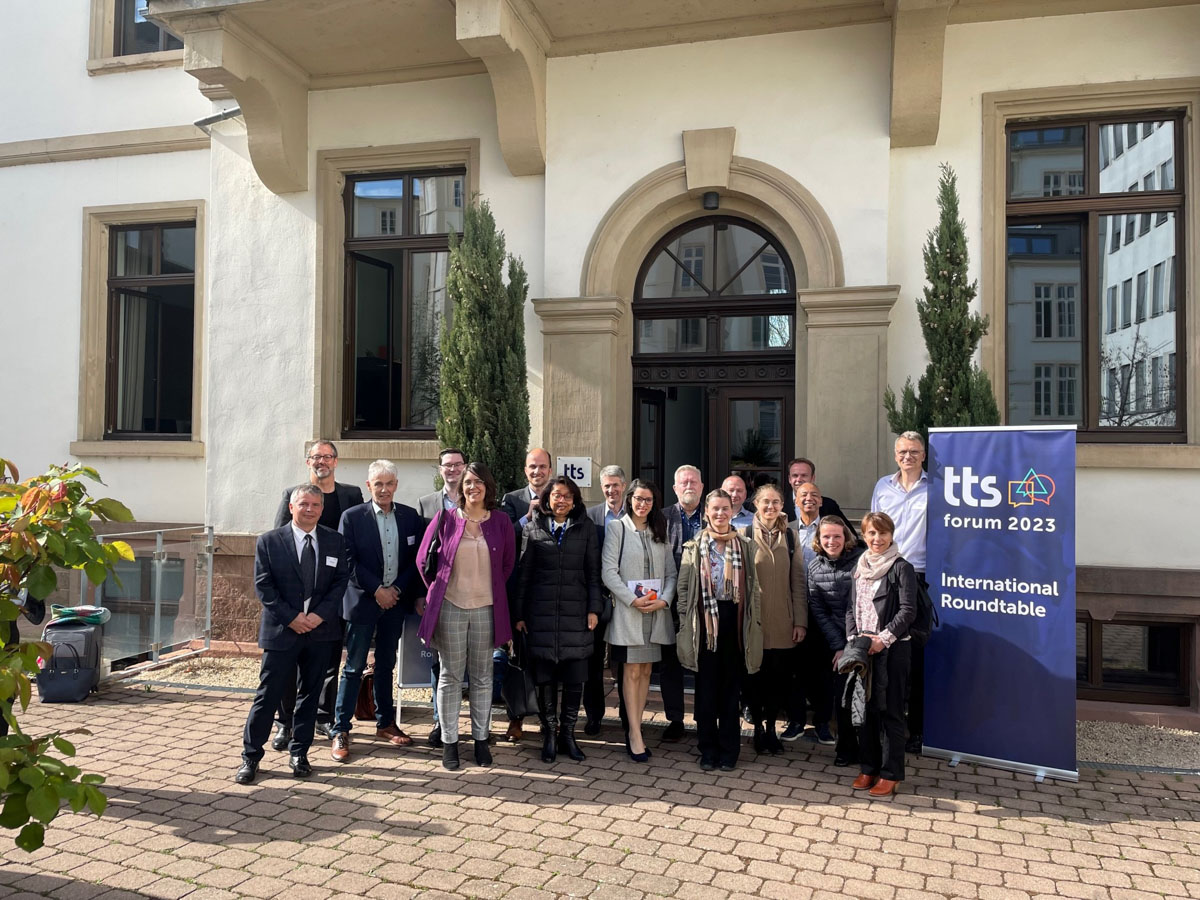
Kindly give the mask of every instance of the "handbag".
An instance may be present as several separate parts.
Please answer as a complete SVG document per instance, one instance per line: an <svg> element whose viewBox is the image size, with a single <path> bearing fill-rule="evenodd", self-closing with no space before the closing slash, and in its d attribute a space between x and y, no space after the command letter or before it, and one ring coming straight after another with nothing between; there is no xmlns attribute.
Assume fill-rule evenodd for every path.
<svg viewBox="0 0 1200 900"><path fill-rule="evenodd" d="M433 536L427 549L426 555L422 563L421 573L423 579L427 585L432 585L437 575L441 545L441 529L444 510L439 510L433 521L435 526Z"/></svg>
<svg viewBox="0 0 1200 900"><path fill-rule="evenodd" d="M373 668L367 667L362 676L356 702L354 715L357 720L364 721L374 721L376 716L376 707L373 690L374 684Z"/></svg>
<svg viewBox="0 0 1200 900"><path fill-rule="evenodd" d="M528 653L527 638L525 632L515 632L513 640L513 651L510 655L502 684L501 695L510 715L519 718L538 714L537 693L531 658Z"/></svg>

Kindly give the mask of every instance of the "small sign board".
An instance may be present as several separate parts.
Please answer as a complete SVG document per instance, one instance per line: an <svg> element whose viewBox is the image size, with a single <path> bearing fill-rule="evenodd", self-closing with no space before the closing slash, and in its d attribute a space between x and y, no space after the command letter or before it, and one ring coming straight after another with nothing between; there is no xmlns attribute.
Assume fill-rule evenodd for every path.
<svg viewBox="0 0 1200 900"><path fill-rule="evenodd" d="M561 456L557 458L556 473L571 478L580 488L587 488L592 486L592 459L588 457L569 457Z"/></svg>

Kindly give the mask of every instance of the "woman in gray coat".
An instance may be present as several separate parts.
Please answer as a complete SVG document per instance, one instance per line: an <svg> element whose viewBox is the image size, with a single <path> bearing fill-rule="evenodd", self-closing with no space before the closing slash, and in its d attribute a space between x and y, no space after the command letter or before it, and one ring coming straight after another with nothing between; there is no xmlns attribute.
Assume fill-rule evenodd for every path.
<svg viewBox="0 0 1200 900"><path fill-rule="evenodd" d="M606 636L614 666L622 666L622 688L627 726L627 751L633 760L644 763L650 756L642 736L641 723L648 696L651 669L654 662L661 660L661 646L675 644L675 631L670 610L674 596L677 576L673 555L667 539L667 525L658 488L652 483L635 479L630 485L625 496L625 515L607 525L602 554L601 571L603 584L612 595L614 608ZM656 578L662 583L657 591L642 582Z"/></svg>

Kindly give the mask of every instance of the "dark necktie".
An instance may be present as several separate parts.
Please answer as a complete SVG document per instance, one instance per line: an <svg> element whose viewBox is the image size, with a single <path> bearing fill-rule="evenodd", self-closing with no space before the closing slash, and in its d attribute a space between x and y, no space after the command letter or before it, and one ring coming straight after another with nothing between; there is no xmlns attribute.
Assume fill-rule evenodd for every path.
<svg viewBox="0 0 1200 900"><path fill-rule="evenodd" d="M303 549L301 554L300 565L304 609L307 613L309 602L315 589L316 565L316 555L311 534L305 536Z"/></svg>

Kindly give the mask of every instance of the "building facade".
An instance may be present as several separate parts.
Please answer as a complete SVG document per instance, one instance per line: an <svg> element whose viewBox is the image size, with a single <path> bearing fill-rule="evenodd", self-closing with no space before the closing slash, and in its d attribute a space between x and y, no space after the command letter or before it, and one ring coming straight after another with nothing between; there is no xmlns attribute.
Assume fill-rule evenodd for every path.
<svg viewBox="0 0 1200 900"><path fill-rule="evenodd" d="M449 238L473 196L486 198L531 281L526 324L532 436L554 455L589 456L665 483L680 462L699 464L709 485L733 469L777 477L794 454L816 459L820 486L848 510L863 511L876 477L894 467L881 396L926 365L915 305L923 283L921 247L935 217L940 162L956 169L980 302L991 323L981 354L1009 424L1069 422L1079 426L1079 672L1081 697L1176 722L1200 716L1200 571L1189 513L1200 501L1200 340L1195 305L1200 4L1165 0L845 0L773 0L736 13L715 0L679 5L621 0L579 4L540 0L345 0L93 0L53 21L27 7L5 12L5 120L0 126L0 262L11 341L3 452L28 472L68 456L94 465L143 523L210 523L220 536L214 638L245 638L257 614L247 569L255 535L270 526L281 487L303 479L306 446L323 435L339 441L339 480L363 482L368 461L385 456L401 465L401 498L430 491L436 454L437 338L454 313L444 290Z"/></svg>

